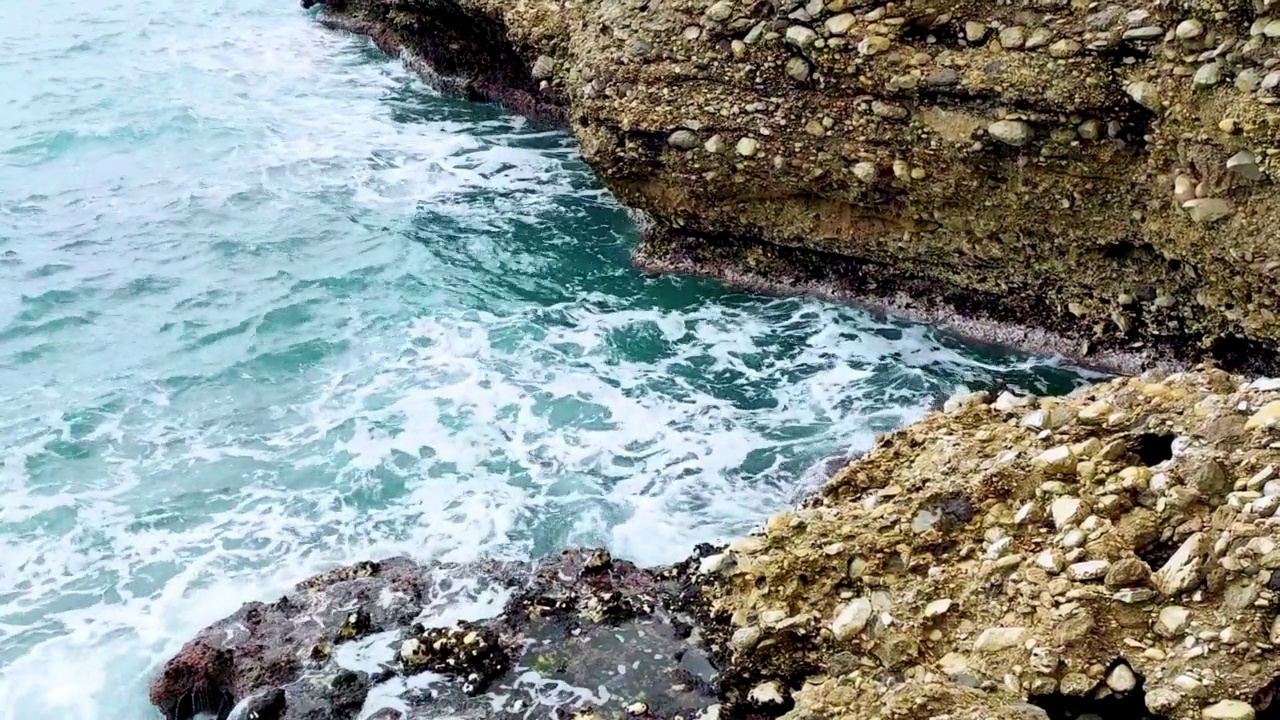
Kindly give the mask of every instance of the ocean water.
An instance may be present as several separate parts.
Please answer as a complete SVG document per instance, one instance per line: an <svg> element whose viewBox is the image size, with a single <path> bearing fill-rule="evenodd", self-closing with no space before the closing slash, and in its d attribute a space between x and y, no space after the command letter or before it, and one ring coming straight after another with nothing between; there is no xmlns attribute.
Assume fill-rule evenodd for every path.
<svg viewBox="0 0 1280 720"><path fill-rule="evenodd" d="M696 542L728 539L791 503L814 481L805 471L827 455L869 445L873 436L918 417L940 396L977 383L1009 382L1041 392L1066 391L1082 376L1056 362L966 346L927 329L817 302L740 294L703 280L641 277L626 262L635 235L624 214L581 163L568 136L486 107L440 97L363 40L325 31L290 0L111 0L101 3L0 1L0 718L154 719L144 688L159 664L201 626L335 563L398 553L443 560L547 555L569 544L600 544L645 564L677 560Z"/></svg>

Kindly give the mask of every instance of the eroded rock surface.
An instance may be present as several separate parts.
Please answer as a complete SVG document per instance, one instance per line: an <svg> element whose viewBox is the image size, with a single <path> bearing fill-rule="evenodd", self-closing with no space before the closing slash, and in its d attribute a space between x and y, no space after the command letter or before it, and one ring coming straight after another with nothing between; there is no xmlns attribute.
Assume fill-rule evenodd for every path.
<svg viewBox="0 0 1280 720"><path fill-rule="evenodd" d="M862 0L332 0L322 15L327 22L374 34L386 48L409 46L418 62L473 97L498 100L531 115L567 120L584 156L622 203L645 212L653 224L636 256L644 267L714 275L751 286L863 300L981 337L1129 366L1139 357L1212 355L1240 366L1275 367L1280 338L1280 195L1275 184L1280 135L1280 5L1271 0L1134 0L1130 2Z"/></svg>

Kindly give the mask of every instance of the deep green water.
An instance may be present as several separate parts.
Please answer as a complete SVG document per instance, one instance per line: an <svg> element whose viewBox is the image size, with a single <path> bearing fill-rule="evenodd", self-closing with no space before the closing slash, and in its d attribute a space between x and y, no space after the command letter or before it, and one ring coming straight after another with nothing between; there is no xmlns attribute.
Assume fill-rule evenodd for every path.
<svg viewBox="0 0 1280 720"><path fill-rule="evenodd" d="M819 303L743 295L700 280L642 278L626 264L634 231L576 156L569 138L490 109L438 97L361 40L325 32L289 0L123 0L92 3L0 1L0 720L152 718L143 690L149 672L199 627L330 563L398 552L447 560L544 555L570 543L602 543L645 564L679 559L694 542L728 538L794 501L810 465L917 417L938 395L968 384L1005 380L1040 390L1068 388L1076 376L1050 362L969 349L923 328Z"/></svg>

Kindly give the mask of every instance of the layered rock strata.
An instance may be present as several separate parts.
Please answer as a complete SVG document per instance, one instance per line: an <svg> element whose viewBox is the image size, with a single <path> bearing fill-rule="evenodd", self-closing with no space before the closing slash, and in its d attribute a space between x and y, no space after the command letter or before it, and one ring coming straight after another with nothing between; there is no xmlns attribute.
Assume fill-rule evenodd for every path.
<svg viewBox="0 0 1280 720"><path fill-rule="evenodd" d="M1273 368L1280 335L1280 194L1275 183L1280 136L1280 7L1272 0L1180 0L1173 2L961 1L755 0L332 0L321 13L324 22L372 34L388 49L405 48L443 84L473 97L501 101L519 112L567 122L586 159L621 203L644 212L654 225L636 255L642 266L714 275L773 289L808 291L867 301L983 337L1131 367L1134 360L1211 355L1235 366Z"/></svg>
<svg viewBox="0 0 1280 720"><path fill-rule="evenodd" d="M643 570L600 551L571 551L542 563L428 568L404 559L348 566L309 580L275 604L255 603L197 635L158 675L151 696L170 720L187 720L200 709L258 708L257 720L317 718L551 717L554 704L560 717L733 718L785 717L790 720L961 719L1248 720L1271 717L1280 652L1280 380L1246 381L1219 371L1120 379L1059 398L974 395L956 399L918 424L885 436L799 507L772 517L761 531L720 548L703 547L675 567ZM512 596L495 618L462 624L437 623L438 595L459 575L481 574ZM342 647L358 642L387 646L377 671L345 666ZM417 677L436 680L401 684L406 693L389 708L380 684ZM534 690L550 684L565 690L554 703Z"/></svg>

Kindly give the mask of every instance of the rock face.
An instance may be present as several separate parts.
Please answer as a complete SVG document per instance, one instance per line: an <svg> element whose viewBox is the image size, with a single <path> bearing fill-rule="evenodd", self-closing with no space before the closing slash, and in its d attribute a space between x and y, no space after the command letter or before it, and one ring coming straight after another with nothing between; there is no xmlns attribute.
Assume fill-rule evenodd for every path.
<svg viewBox="0 0 1280 720"><path fill-rule="evenodd" d="M709 718L1035 720L1188 720L1271 717L1280 652L1280 415L1280 381L1245 381L1214 370L1120 379L1061 398L1029 398L1015 404L976 394L878 441L873 450L849 463L817 494L725 548L702 547L676 567L643 570L600 551L575 550L539 563L426 568L402 558L345 567L303 582L295 592L270 605L254 603L202 632L166 665L152 686L152 699L169 720L188 720L199 711L262 720L314 718L507 718L574 714L578 717ZM484 576L510 598L497 616L476 622L437 623L438 601L458 573ZM385 658L357 669L344 666L345 647L385 645ZM1049 430L1027 419L1036 414L1057 418ZM1073 464L1038 462L1048 451Z"/></svg>
<svg viewBox="0 0 1280 720"><path fill-rule="evenodd" d="M652 223L636 257L643 267L715 275L744 285L867 301L988 339L1059 351L1115 366L1138 357L1213 355L1230 364L1273 367L1280 342L1280 194L1275 183L1280 140L1279 5L1269 0L1198 0L1083 3L967 0L957 3L770 0L332 0L321 15L326 22L373 34L388 48L405 47L445 85L535 116L563 120L579 139L583 156L621 202L644 213Z"/></svg>

